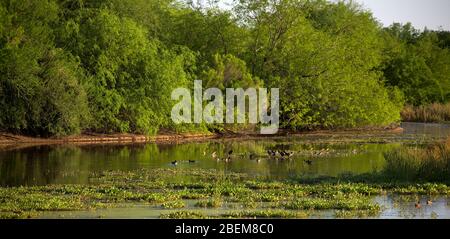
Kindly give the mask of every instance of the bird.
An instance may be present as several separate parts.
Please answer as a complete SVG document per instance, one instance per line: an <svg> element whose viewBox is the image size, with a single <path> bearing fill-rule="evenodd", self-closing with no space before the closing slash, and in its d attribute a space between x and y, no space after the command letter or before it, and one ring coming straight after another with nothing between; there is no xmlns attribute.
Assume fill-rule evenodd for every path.
<svg viewBox="0 0 450 239"><path fill-rule="evenodd" d="M419 209L420 207L421 209L421 204L419 200L416 204L415 202L415 208Z"/></svg>
<svg viewBox="0 0 450 239"><path fill-rule="evenodd" d="M275 152L275 156L277 155L284 156L282 154L284 153L280 150L276 150Z"/></svg>
<svg viewBox="0 0 450 239"><path fill-rule="evenodd" d="M223 160L227 163L231 161L231 157L229 156L227 157Z"/></svg>
<svg viewBox="0 0 450 239"><path fill-rule="evenodd" d="M217 156L217 154L218 153L214 152L211 154L212 158L216 158Z"/></svg>
<svg viewBox="0 0 450 239"><path fill-rule="evenodd" d="M312 161L310 160L304 160L305 163L309 165L312 165Z"/></svg>
<svg viewBox="0 0 450 239"><path fill-rule="evenodd" d="M195 163L197 161L193 160L189 160L189 163Z"/></svg>
<svg viewBox="0 0 450 239"><path fill-rule="evenodd" d="M427 205L431 206L433 203L431 200L428 200L427 203Z"/></svg>
<svg viewBox="0 0 450 239"><path fill-rule="evenodd" d="M175 166L179 163L176 161L172 161L171 164Z"/></svg>
<svg viewBox="0 0 450 239"><path fill-rule="evenodd" d="M280 152L281 156L284 157L292 157L294 153L295 152L281 151Z"/></svg>
<svg viewBox="0 0 450 239"><path fill-rule="evenodd" d="M258 158L256 161L258 163L262 162L260 161L262 160Z"/></svg>
<svg viewBox="0 0 450 239"><path fill-rule="evenodd" d="M254 153L250 153L249 158L251 159L249 160L254 160L256 155Z"/></svg>
<svg viewBox="0 0 450 239"><path fill-rule="evenodd" d="M272 150L267 150L267 154L272 157L275 157L276 156L276 152Z"/></svg>

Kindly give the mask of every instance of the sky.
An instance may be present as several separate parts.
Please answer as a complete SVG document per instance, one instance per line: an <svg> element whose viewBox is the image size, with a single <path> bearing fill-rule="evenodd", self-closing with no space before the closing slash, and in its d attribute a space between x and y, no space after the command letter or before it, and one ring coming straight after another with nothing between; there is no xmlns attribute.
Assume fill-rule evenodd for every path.
<svg viewBox="0 0 450 239"><path fill-rule="evenodd" d="M446 30L450 30L450 0L355 0L362 4L366 8L370 9L375 17L386 26L390 25L394 22L398 22L402 23L411 22L415 28L422 29L426 27L429 29L437 30L441 27Z"/></svg>
<svg viewBox="0 0 450 239"><path fill-rule="evenodd" d="M439 30L441 27L445 30L450 30L450 0L353 0L360 3L367 9L370 9L373 14L384 26L388 26L395 22L404 23L411 22L415 28L423 30L426 27L433 30ZM233 0L220 0L219 5L224 8L229 8L229 4ZM329 0L332 1L339 1L337 0Z"/></svg>

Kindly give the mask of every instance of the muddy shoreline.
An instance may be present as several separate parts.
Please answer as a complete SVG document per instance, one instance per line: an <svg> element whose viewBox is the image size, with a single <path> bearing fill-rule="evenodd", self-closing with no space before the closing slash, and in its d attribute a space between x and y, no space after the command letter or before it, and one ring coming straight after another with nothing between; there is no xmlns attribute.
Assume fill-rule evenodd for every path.
<svg viewBox="0 0 450 239"><path fill-rule="evenodd" d="M248 139L269 138L273 138L308 135L309 136L319 136L348 134L373 133L399 133L403 132L403 128L399 127L395 127L391 128L386 128L382 129L378 128L351 129L337 130L296 131L280 130L278 134L270 135L263 135L255 133L238 133L230 132L225 134L209 133L189 133L183 134L169 133L165 133L154 136L150 136L134 134L83 134L76 136L70 136L58 138L44 138L32 137L7 133L0 133L0 146L9 146L13 145L18 146L66 144L80 145L103 144L157 143L177 143L201 141L216 139Z"/></svg>

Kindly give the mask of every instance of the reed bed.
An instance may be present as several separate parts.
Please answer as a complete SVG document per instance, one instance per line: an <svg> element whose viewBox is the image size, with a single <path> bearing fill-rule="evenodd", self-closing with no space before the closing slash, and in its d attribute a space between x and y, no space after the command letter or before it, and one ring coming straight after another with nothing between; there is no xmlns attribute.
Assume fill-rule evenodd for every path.
<svg viewBox="0 0 450 239"><path fill-rule="evenodd" d="M409 105L405 107L401 113L402 120L406 122L413 122L436 123L441 123L450 122L450 103L444 104L435 103L429 105L421 106L417 106L417 107Z"/></svg>
<svg viewBox="0 0 450 239"><path fill-rule="evenodd" d="M385 175L392 178L401 180L412 181L444 182L450 182L450 138L443 142L434 144L425 148L418 147L414 148L405 148L386 153L385 155L386 163L384 170Z"/></svg>

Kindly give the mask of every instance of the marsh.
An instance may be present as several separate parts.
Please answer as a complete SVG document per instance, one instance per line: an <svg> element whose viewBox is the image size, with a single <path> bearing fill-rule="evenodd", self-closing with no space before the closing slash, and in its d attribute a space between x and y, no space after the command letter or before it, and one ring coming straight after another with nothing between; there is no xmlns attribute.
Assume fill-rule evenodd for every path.
<svg viewBox="0 0 450 239"><path fill-rule="evenodd" d="M386 165L385 154L394 150L410 147L425 147L429 144L445 140L450 134L449 125L404 123L402 133L382 132L341 132L258 139L221 139L178 144L141 144L77 146L61 145L30 147L13 147L0 151L0 197L3 203L0 207L2 217L83 218L156 218L162 217L179 218L236 217L240 218L251 217L338 218L344 217L405 218L450 218L449 198L450 192L447 182L435 182L393 183L378 177ZM296 153L289 158L267 156L267 150ZM229 161L217 160L211 156L215 151L217 158L231 157ZM424 205L419 210L413 206L418 200ZM433 205L427 205L427 201L432 201Z"/></svg>

